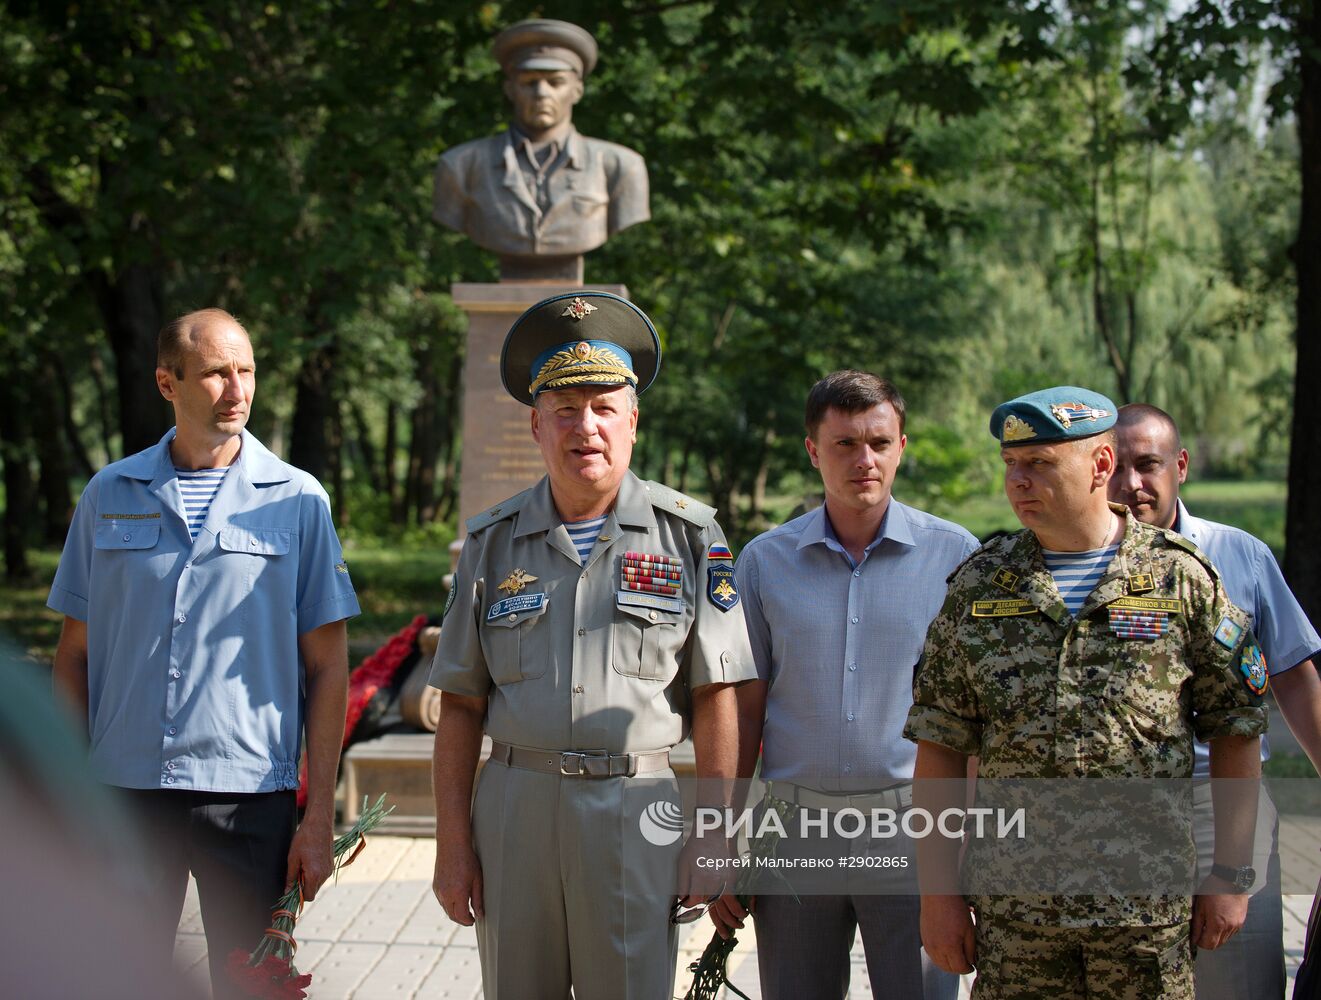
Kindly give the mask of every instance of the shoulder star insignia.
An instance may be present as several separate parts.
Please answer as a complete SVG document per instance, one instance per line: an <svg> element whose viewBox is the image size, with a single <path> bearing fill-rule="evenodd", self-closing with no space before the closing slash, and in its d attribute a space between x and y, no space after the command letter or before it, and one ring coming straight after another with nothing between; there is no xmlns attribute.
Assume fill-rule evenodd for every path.
<svg viewBox="0 0 1321 1000"><path fill-rule="evenodd" d="M676 507L680 509L684 509L688 506L689 500L682 498L677 498L675 502Z"/></svg>
<svg viewBox="0 0 1321 1000"><path fill-rule="evenodd" d="M511 596L516 595L529 584L538 580L536 576L527 574L522 568L517 568L498 586L499 590L506 591Z"/></svg>

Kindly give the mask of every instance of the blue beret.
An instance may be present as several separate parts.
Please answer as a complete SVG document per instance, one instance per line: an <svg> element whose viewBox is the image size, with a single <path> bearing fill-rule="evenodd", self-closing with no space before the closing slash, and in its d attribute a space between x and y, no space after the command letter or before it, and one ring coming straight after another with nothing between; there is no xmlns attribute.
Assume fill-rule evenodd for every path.
<svg viewBox="0 0 1321 1000"><path fill-rule="evenodd" d="M1117 419L1117 407L1107 396L1076 386L1058 386L1018 397L1001 404L994 411L990 420L990 432L1005 447L1033 444L1048 444L1085 438L1101 433L1113 427Z"/></svg>
<svg viewBox="0 0 1321 1000"><path fill-rule="evenodd" d="M517 319L507 334L501 356L501 374L505 389L516 399L530 406L540 391L589 385L606 386L633 385L640 395L653 382L660 364L660 340L650 319L632 302L611 293L586 289L550 297L530 307Z"/></svg>

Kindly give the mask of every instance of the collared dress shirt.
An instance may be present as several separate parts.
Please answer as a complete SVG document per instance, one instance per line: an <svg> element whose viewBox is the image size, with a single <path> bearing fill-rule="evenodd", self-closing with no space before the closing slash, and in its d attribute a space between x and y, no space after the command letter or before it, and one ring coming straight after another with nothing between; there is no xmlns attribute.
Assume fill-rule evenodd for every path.
<svg viewBox="0 0 1321 1000"><path fill-rule="evenodd" d="M1287 585L1272 553L1263 542L1241 529L1193 516L1179 499L1177 519L1172 529L1196 544L1212 561L1232 602L1251 616L1253 630L1262 649L1269 673L1275 675L1321 654L1321 639ZM1209 778L1209 747L1199 740L1195 745L1194 778ZM1262 736L1262 760L1269 758L1268 736Z"/></svg>
<svg viewBox="0 0 1321 1000"><path fill-rule="evenodd" d="M554 159L535 172L520 151L527 144L513 129L501 134L467 142L444 152L437 165L434 178L433 219L468 236L480 246L503 256L579 255L600 246L614 233L650 218L648 177L645 162L637 152L615 143L583 136L572 129ZM545 174L533 190L528 183L529 175L538 175Z"/></svg>
<svg viewBox="0 0 1321 1000"><path fill-rule="evenodd" d="M79 501L48 601L50 609L87 623L90 761L95 776L110 784L132 788L166 788L247 793L293 789L298 785L304 670L298 646L298 635L359 613L324 489L310 476L276 458L252 435L243 431L239 457L216 495L196 540L191 539L169 447L173 428L155 446L108 466L92 478Z"/></svg>
<svg viewBox="0 0 1321 1000"><path fill-rule="evenodd" d="M913 670L921 655L927 627L944 600L947 577L978 545L967 530L892 499L876 536L856 566L835 536L823 506L753 539L738 557L737 572L758 676L769 683L763 739L762 777L829 792L876 789L911 780L917 749L901 735L912 699Z"/></svg>

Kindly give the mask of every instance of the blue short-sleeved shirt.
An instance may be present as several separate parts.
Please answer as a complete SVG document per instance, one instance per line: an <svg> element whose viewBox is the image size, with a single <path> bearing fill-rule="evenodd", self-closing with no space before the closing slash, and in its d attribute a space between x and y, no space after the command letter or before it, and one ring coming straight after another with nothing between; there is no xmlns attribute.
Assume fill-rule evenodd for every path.
<svg viewBox="0 0 1321 1000"><path fill-rule="evenodd" d="M1241 529L1191 516L1180 499L1174 530L1191 540L1209 557L1221 576L1229 600L1252 616L1252 627L1272 675L1288 670L1321 653L1321 639L1287 585L1272 553L1263 542ZM1207 745L1199 741L1195 745L1195 777L1209 777L1209 753ZM1269 756L1267 737L1262 736L1263 760Z"/></svg>
<svg viewBox="0 0 1321 1000"><path fill-rule="evenodd" d="M217 493L195 542L191 540L170 451L173 428L153 447L108 466L91 479L79 502L47 604L53 610L87 623L90 761L97 778L120 787L259 792L297 788L304 678L298 635L360 612L324 491L313 477L279 460L245 430L239 457Z"/></svg>
<svg viewBox="0 0 1321 1000"><path fill-rule="evenodd" d="M763 737L762 777L831 792L874 789L912 780L917 747L901 735L912 701L914 668L921 656L927 628L944 601L947 576L978 547L976 539L962 527L891 499L878 533L856 566L836 536L823 506L752 539L740 554L736 568L753 655L760 678L769 682Z"/></svg>

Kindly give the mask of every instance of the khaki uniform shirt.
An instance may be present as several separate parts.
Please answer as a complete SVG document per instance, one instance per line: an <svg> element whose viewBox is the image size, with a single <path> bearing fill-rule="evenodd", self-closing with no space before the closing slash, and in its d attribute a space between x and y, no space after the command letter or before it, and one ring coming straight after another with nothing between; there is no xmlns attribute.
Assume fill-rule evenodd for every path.
<svg viewBox="0 0 1321 1000"><path fill-rule="evenodd" d="M437 164L434 181L433 219L465 234L483 248L502 255L579 255L598 247L618 231L649 219L649 186L645 162L639 153L618 144L582 136L572 130L565 141L563 153L551 167L540 192L530 189L511 132L466 142L445 152Z"/></svg>
<svg viewBox="0 0 1321 1000"><path fill-rule="evenodd" d="M431 685L456 694L489 698L485 730L491 738L518 746L555 750L602 750L613 753L652 751L673 746L687 736L691 690L707 684L740 682L757 678L740 603L724 611L708 594L708 550L725 541L711 508L655 483L645 483L628 473L586 566L582 565L553 502L548 479L472 520L455 575L453 603L445 617L430 678ZM625 552L667 556L681 560L680 597L655 600L620 589ZM531 580L515 594L498 587L519 569Z"/></svg>
<svg viewBox="0 0 1321 1000"><path fill-rule="evenodd" d="M975 553L952 575L945 603L929 629L904 735L979 757L978 775L987 778L1189 778L1193 767L1193 737L1257 736L1266 730L1266 710L1245 681L1240 665L1256 648L1248 616L1229 601L1210 561L1191 543L1172 532L1136 522L1124 507L1111 506L1125 518L1125 533L1115 558L1075 618L1070 616L1030 530L994 540ZM1174 923L1187 918L1187 897L1042 897L1002 900L996 909L1010 908L1012 919L1076 926ZM1135 635L1130 616L1135 611L1155 618L1160 636Z"/></svg>

